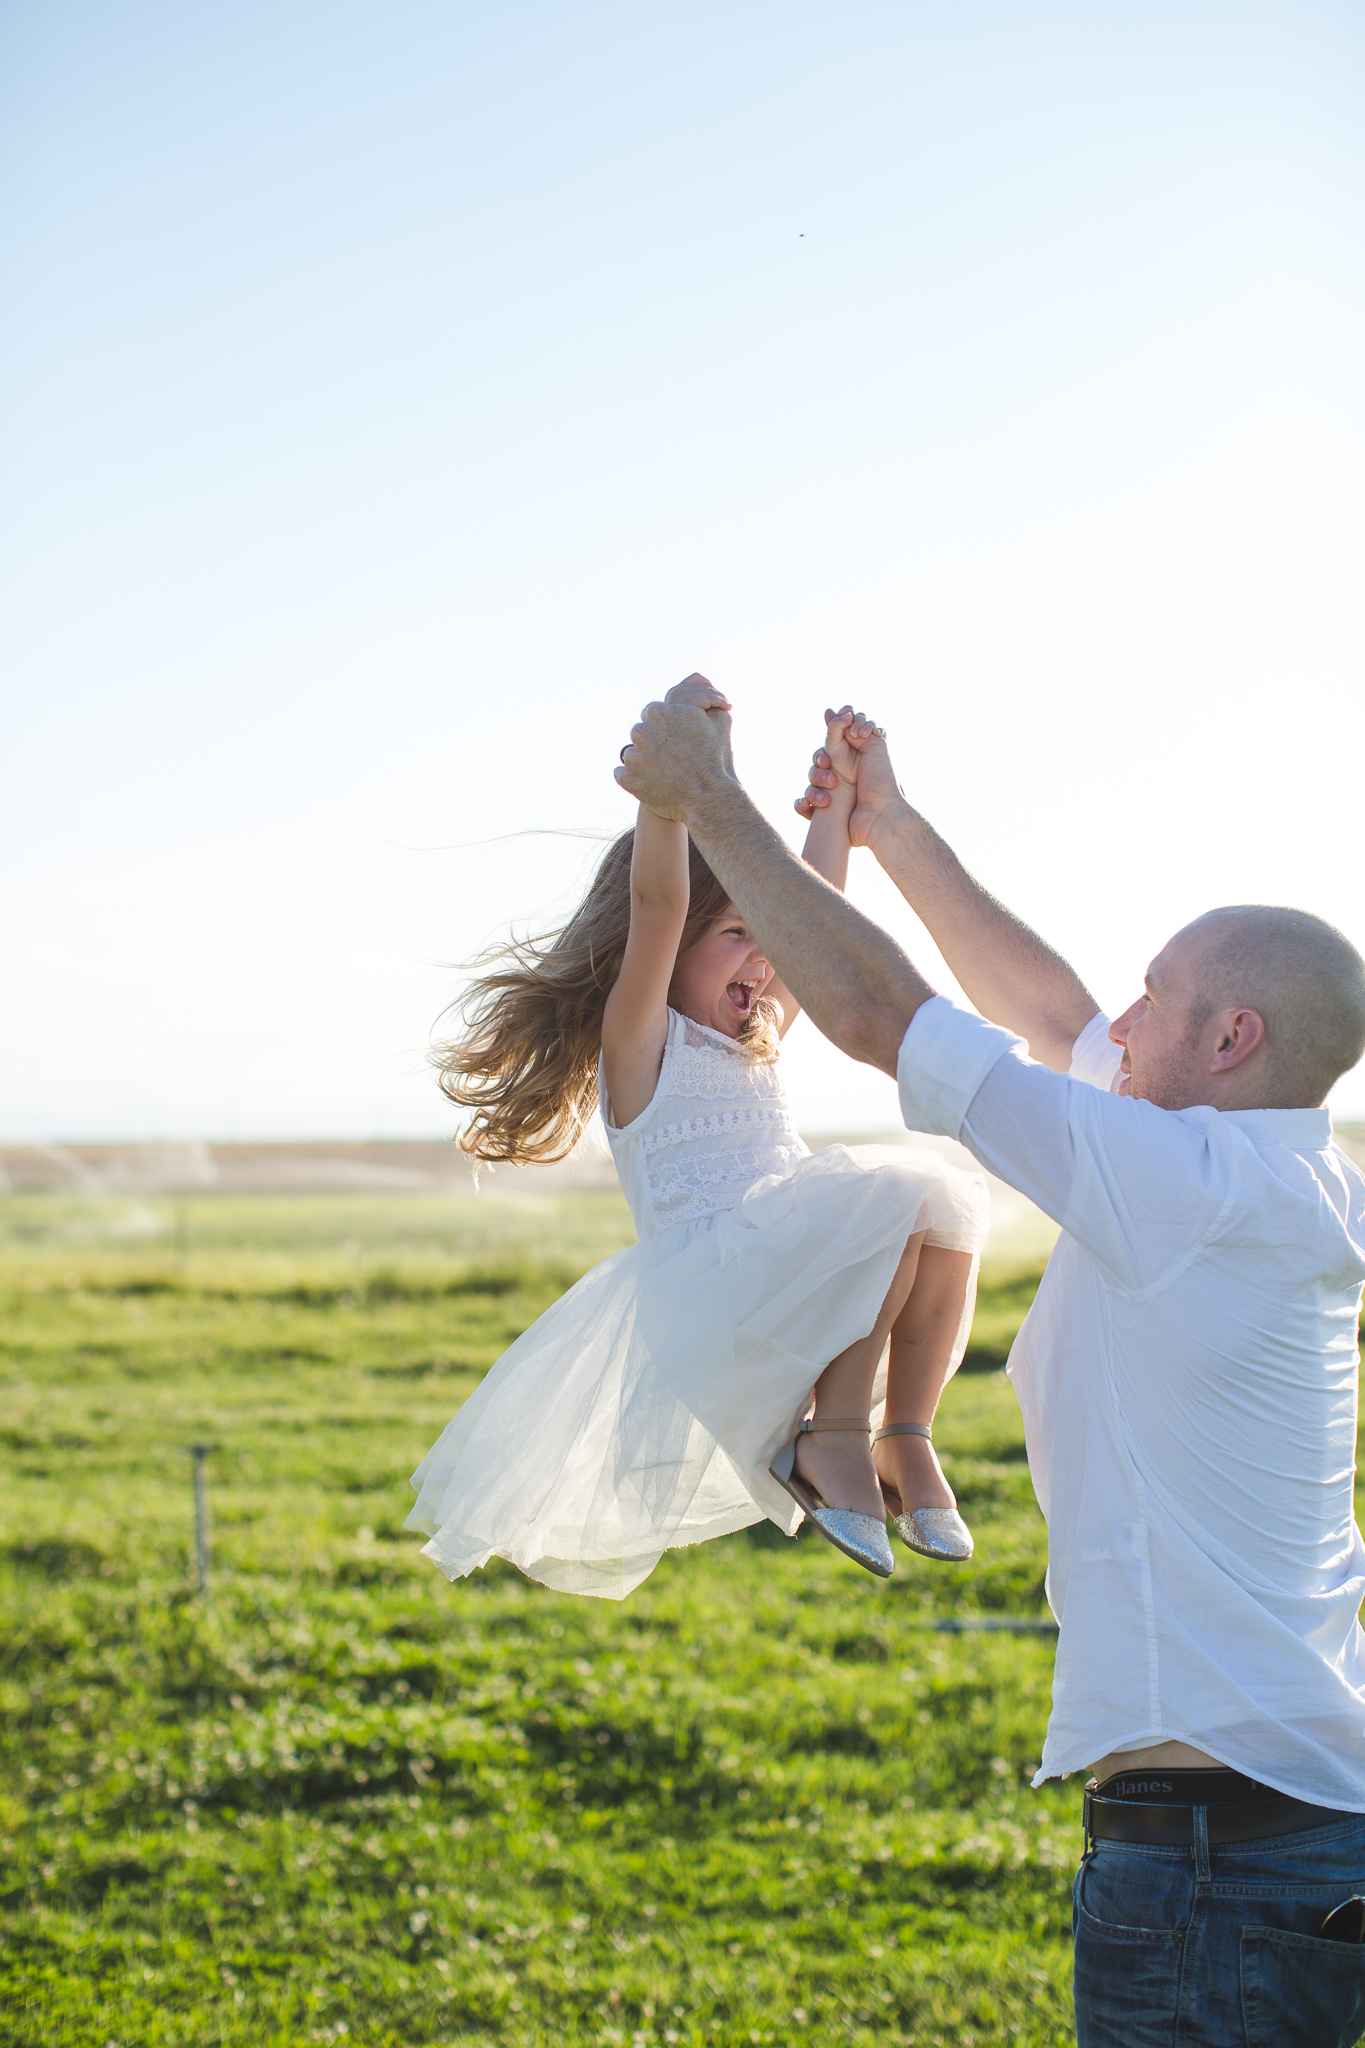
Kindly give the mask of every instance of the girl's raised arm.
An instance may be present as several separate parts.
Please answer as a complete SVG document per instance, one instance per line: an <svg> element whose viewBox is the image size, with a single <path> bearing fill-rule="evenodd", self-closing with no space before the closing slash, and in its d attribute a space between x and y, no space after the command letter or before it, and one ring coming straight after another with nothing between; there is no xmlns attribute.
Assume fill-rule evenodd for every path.
<svg viewBox="0 0 1365 2048"><path fill-rule="evenodd" d="M667 1033L667 997L688 912L690 896L687 829L681 822L662 818L640 806L636 825L631 870L631 921L620 974L607 999L602 1024L602 1052L610 1121L617 1129L629 1123L648 1106L657 1085Z"/></svg>

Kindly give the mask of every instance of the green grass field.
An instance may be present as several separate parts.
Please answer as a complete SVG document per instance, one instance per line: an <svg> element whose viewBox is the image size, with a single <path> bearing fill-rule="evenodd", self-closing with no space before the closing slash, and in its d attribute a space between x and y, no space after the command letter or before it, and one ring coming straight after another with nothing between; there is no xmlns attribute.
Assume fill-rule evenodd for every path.
<svg viewBox="0 0 1365 2048"><path fill-rule="evenodd" d="M0 1522L3 1909L0 1913L0 2040L30 2048L198 2048L198 2044L619 2044L1067 2042L1070 1874L1078 1848L1079 1785L1028 1790L1045 1724L1054 1646L1047 1635L942 1632L943 1620L1040 1613L1044 1547L1015 1404L999 1366L1037 1273L988 1270L969 1365L947 1392L937 1436L979 1546L972 1565L945 1569L899 1554L896 1579L880 1585L809 1535L793 1543L764 1527L673 1556L623 1605L553 1596L503 1567L451 1588L402 1529L411 1468L484 1369L576 1273L633 1235L616 1196L483 1198L299 1199L87 1204L45 1196L0 1201L0 1281L5 1295ZM215 1575L209 1599L195 1597L189 1444L210 1442Z"/></svg>

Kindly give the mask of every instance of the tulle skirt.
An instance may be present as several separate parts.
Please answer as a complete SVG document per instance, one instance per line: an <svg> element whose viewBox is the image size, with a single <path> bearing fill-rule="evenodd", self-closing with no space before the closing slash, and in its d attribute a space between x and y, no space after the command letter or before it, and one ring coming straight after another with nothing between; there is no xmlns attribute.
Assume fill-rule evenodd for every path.
<svg viewBox="0 0 1365 2048"><path fill-rule="evenodd" d="M834 1145L759 1183L730 1211L664 1229L592 1269L511 1346L467 1400L412 1477L419 1496L407 1524L430 1533L423 1552L454 1580L500 1555L535 1580L560 1591L621 1599L646 1577L666 1549L711 1539L767 1518L794 1536L802 1513L767 1471L809 1407L814 1383L831 1359L872 1330L909 1236L927 1230L929 1242L978 1253L985 1236L989 1198L983 1177L948 1166L936 1154L906 1147ZM972 1284L955 1348L954 1368L965 1349L975 1292Z"/></svg>

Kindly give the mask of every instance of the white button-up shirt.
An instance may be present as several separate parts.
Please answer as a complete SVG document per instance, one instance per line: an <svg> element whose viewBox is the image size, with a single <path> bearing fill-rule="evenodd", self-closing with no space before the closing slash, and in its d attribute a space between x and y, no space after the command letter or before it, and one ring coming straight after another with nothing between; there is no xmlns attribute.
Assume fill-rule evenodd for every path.
<svg viewBox="0 0 1365 2048"><path fill-rule="evenodd" d="M1180 1739L1282 1791L1321 1805L1365 1812L1365 1639L1356 1616L1365 1592L1365 1548L1353 1517L1359 1315L1365 1271L1365 1176L1334 1147L1326 1109L1171 1112L1109 1092L1119 1057L1099 1016L1080 1035L1066 1077L1028 1059L1022 1041L937 997L917 1011L899 1053L899 1086L907 1126L958 1138L986 1168L1030 1197L1063 1228L1008 1365L1023 1413L1030 1469L1049 1532L1048 1599L1060 1625L1051 1717L1037 1782L1088 1766L1109 1752Z"/></svg>

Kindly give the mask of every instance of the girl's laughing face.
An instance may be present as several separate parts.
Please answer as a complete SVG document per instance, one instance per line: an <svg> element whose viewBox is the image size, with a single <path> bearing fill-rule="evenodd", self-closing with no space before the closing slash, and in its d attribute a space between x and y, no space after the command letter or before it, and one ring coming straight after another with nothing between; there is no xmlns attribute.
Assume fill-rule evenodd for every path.
<svg viewBox="0 0 1365 2048"><path fill-rule="evenodd" d="M757 946L744 921L732 905L677 959L668 994L669 1005L694 1021L733 1038L737 1037L755 1002L775 976L773 969Z"/></svg>

